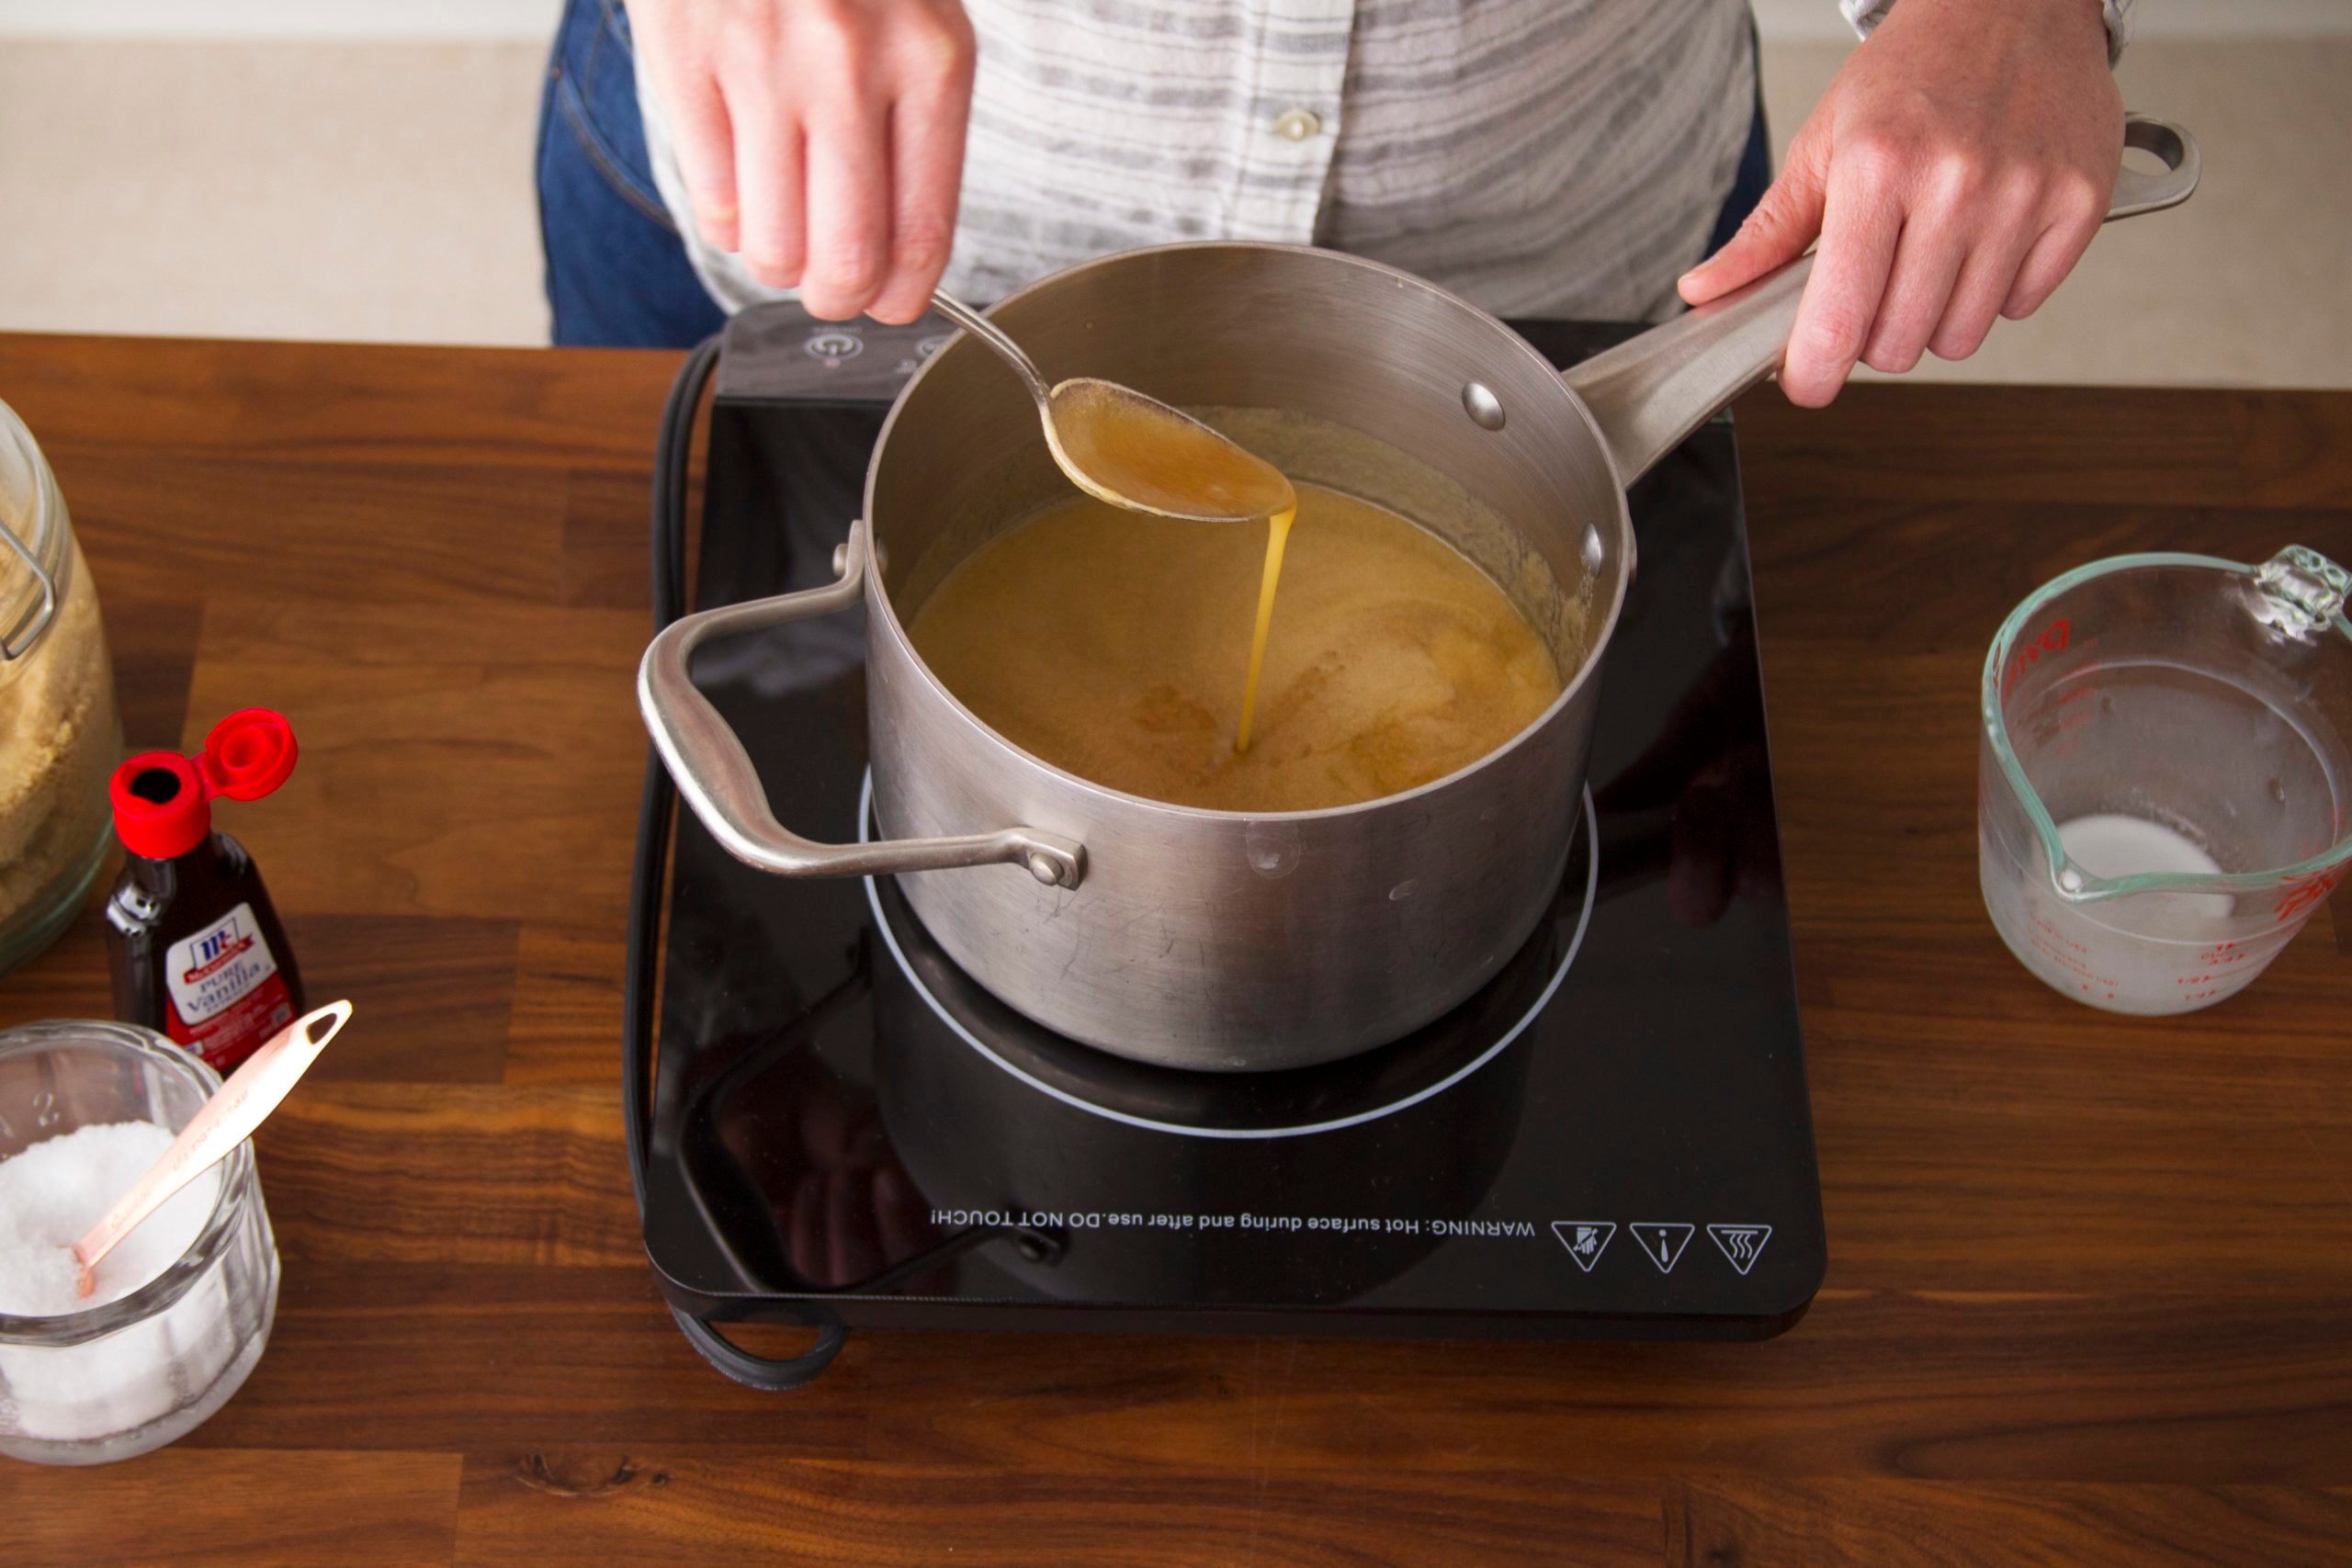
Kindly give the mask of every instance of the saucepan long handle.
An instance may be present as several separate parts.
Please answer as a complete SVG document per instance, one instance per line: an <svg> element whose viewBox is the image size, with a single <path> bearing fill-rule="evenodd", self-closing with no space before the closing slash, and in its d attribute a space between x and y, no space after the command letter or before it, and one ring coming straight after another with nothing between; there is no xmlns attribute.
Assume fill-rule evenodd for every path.
<svg viewBox="0 0 2352 1568"><path fill-rule="evenodd" d="M845 609L860 600L868 559L866 526L854 524L839 559L839 581L822 587L683 616L658 635L645 652L639 676L639 705L650 736L684 800L724 848L752 866L788 875L844 876L945 869L998 863L1021 864L1041 882L1066 888L1077 886L1084 873L1084 850L1073 840L1023 827L969 835L833 845L815 842L794 834L775 819L752 759L731 727L690 679L691 654L702 642Z"/></svg>
<svg viewBox="0 0 2352 1568"><path fill-rule="evenodd" d="M1611 448L1622 482L1629 485L1731 399L1779 370L1813 262L1810 253L1748 286L1567 369L1563 377L1596 419ZM2185 130L2160 119L2133 114L2126 118L2125 145L2154 154L2165 166L2159 174L2121 167L2113 188L2108 220L2170 208L2188 198L2198 185L2201 163L2197 144Z"/></svg>

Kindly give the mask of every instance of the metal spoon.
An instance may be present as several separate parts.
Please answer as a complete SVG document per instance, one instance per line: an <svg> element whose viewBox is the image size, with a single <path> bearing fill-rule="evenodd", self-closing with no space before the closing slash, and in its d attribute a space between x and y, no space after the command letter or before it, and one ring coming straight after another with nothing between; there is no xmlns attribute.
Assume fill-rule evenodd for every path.
<svg viewBox="0 0 2352 1568"><path fill-rule="evenodd" d="M71 1249L79 1267L77 1294L85 1299L96 1292L95 1269L101 1259L139 1224L196 1177L234 1151L276 1108L353 1014L347 999L318 1009L295 1021L255 1051L199 1109L164 1154Z"/></svg>
<svg viewBox="0 0 2352 1568"><path fill-rule="evenodd" d="M1280 471L1198 420L1121 384L1092 378L1071 378L1051 386L1019 345L979 312L944 293L933 294L934 308L1003 357L1022 378L1038 406L1045 436L1057 464L1080 489L1111 504L1156 515L1203 523L1263 520L1295 506L1295 491Z"/></svg>

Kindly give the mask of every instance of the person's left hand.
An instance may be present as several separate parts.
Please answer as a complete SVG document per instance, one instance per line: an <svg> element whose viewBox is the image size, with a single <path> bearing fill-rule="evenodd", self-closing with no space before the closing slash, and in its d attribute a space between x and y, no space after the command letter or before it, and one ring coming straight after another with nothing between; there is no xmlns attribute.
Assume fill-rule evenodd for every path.
<svg viewBox="0 0 2352 1568"><path fill-rule="evenodd" d="M1702 305L1799 256L1817 234L1820 243L1779 380L1793 403L1827 405L1859 360L1886 373L1909 370L1927 349L1948 360L1973 354L1997 314L2019 320L2037 309L2072 268L2102 222L2121 155L2122 103L2109 72L2100 0L1903 0L1852 54L1794 139L1785 168L1736 238L1679 282L1685 301Z"/></svg>

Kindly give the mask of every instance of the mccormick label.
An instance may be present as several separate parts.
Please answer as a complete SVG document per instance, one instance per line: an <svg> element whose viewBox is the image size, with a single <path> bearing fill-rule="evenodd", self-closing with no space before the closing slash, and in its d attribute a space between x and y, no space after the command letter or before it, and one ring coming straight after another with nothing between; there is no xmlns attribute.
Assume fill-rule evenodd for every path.
<svg viewBox="0 0 2352 1568"><path fill-rule="evenodd" d="M240 903L215 923L170 946L166 954L165 978L169 996L164 1032L224 1075L294 1019L291 997L249 904Z"/></svg>

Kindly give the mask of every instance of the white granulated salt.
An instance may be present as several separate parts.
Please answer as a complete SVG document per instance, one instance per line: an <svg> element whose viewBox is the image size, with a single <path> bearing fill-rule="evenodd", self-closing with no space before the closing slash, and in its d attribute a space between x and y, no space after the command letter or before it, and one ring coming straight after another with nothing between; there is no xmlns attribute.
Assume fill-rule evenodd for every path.
<svg viewBox="0 0 2352 1568"><path fill-rule="evenodd" d="M169 1145L174 1134L153 1122L129 1122L85 1126L34 1145L0 1163L0 1313L32 1318L63 1316L119 1300L156 1279L186 1254L207 1224L219 1197L219 1168L204 1172L128 1235L99 1265L94 1296L79 1298L71 1247ZM212 1382L235 1352L217 1268L164 1312L95 1339L65 1346L17 1344L0 1348L0 1395L14 1405L17 1427L28 1437L73 1440L126 1432L162 1416Z"/></svg>
<svg viewBox="0 0 2352 1568"><path fill-rule="evenodd" d="M171 1145L174 1134L150 1122L128 1122L87 1126L32 1145L0 1164L0 1312L32 1316L68 1314L119 1299L150 1282L187 1252L205 1225L218 1199L219 1168L202 1173L122 1240L97 1268L96 1293L86 1300L76 1295L77 1268L69 1249Z"/></svg>

